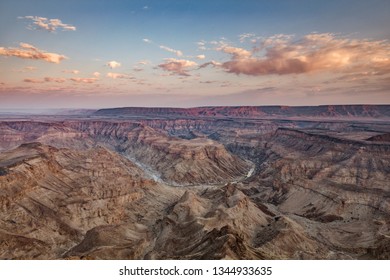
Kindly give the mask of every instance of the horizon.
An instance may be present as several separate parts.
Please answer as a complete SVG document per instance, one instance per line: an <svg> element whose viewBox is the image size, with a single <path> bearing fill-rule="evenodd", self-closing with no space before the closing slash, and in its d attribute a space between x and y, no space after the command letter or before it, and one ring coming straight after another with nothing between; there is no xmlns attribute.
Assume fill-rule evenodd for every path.
<svg viewBox="0 0 390 280"><path fill-rule="evenodd" d="M96 112L101 110L124 109L135 109L133 108L142 109L180 109L186 110L208 108L246 108L244 107L252 108L262 107L260 108L274 107L303 108L309 107L312 108L333 106L340 107L368 106L373 107L386 107L390 107L390 104L333 104L311 105L285 105L280 104L276 105L255 105L235 106L237 105L223 106L219 105L215 106L207 106L185 107L173 107L141 106L110 107L90 108L35 108L31 109L27 108L0 108L0 114L6 116L14 114L29 115L53 115L60 114L61 112L67 115L71 115L72 111L87 111Z"/></svg>
<svg viewBox="0 0 390 280"><path fill-rule="evenodd" d="M234 1L151 1L143 0L112 2L104 0L94 1L51 1L3 0L0 5L0 110L27 110L96 109L126 107L188 108L226 106L315 106L338 105L390 105L390 32L389 1L379 0L374 2L358 0L315 2L307 0L274 2L245 0L238 3Z"/></svg>

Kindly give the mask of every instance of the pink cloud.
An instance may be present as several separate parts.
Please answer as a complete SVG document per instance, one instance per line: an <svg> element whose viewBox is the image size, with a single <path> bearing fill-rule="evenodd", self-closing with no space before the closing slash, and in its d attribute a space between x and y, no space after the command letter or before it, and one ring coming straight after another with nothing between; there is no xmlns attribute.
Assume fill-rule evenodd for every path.
<svg viewBox="0 0 390 280"><path fill-rule="evenodd" d="M47 77L42 78L44 79L39 79L27 78L23 80L24 82L31 83L47 83L51 82L62 83L66 82L66 80L65 78Z"/></svg>
<svg viewBox="0 0 390 280"><path fill-rule="evenodd" d="M32 72L36 70L37 70L37 68L32 66L27 66L19 70L11 70L14 72L18 72L23 73L28 72Z"/></svg>
<svg viewBox="0 0 390 280"><path fill-rule="evenodd" d="M77 83L85 83L90 84L95 82L99 79L95 78L71 78L70 80Z"/></svg>
<svg viewBox="0 0 390 280"><path fill-rule="evenodd" d="M157 66L159 67L165 71L172 72L170 73L185 76L189 76L188 72L188 68L190 68L197 65L197 63L193 61L187 60L180 60L172 58L168 58L170 59L165 59L166 62L159 65Z"/></svg>
<svg viewBox="0 0 390 280"><path fill-rule="evenodd" d="M132 79L134 78L129 75L119 73L115 73L109 72L108 74L107 72L107 77L114 79Z"/></svg>
<svg viewBox="0 0 390 280"><path fill-rule="evenodd" d="M61 78L45 77L44 80L46 82L50 82L63 83L67 80L63 78Z"/></svg>
<svg viewBox="0 0 390 280"><path fill-rule="evenodd" d="M351 39L337 38L332 34L326 33L324 34L309 34L298 40L293 41L291 36L281 35L268 38L262 42L258 51L262 55L256 56L247 50L226 46L221 46L218 50L231 55L231 60L222 63L222 67L229 73L242 74L256 76L274 74L281 75L307 73L319 71L355 71L363 69L373 69L385 73L389 73L390 69L390 43L386 41L353 40Z"/></svg>
<svg viewBox="0 0 390 280"><path fill-rule="evenodd" d="M53 32L57 30L68 31L76 31L76 27L72 25L63 23L60 19L49 19L44 17L32 16L26 16L24 17L19 17L19 19L26 19L32 22L29 26L30 29L41 29Z"/></svg>
<svg viewBox="0 0 390 280"><path fill-rule="evenodd" d="M212 61L204 63L199 66L199 68L204 68L211 65L211 66L215 67L219 67L222 66L222 63L212 60Z"/></svg>
<svg viewBox="0 0 390 280"><path fill-rule="evenodd" d="M68 58L66 56L54 53L49 53L42 50L40 50L32 45L25 43L20 43L20 48L8 48L0 47L0 55L7 56L12 56L21 58L26 59L43 60L49 62L58 64L59 63L63 60Z"/></svg>
<svg viewBox="0 0 390 280"><path fill-rule="evenodd" d="M78 70L64 70L61 72L65 73L78 74L81 72Z"/></svg>
<svg viewBox="0 0 390 280"><path fill-rule="evenodd" d="M44 81L42 80L30 78L26 78L22 81L29 83L44 83Z"/></svg>
<svg viewBox="0 0 390 280"><path fill-rule="evenodd" d="M33 71L37 70L37 68L32 66L26 66L28 67L24 67L23 70L29 71Z"/></svg>
<svg viewBox="0 0 390 280"><path fill-rule="evenodd" d="M253 54L251 52L246 50L242 48L238 48L229 46L224 45L226 46L223 46L216 49L219 51L221 51L225 53L230 54L232 55L233 59L244 59L249 57Z"/></svg>

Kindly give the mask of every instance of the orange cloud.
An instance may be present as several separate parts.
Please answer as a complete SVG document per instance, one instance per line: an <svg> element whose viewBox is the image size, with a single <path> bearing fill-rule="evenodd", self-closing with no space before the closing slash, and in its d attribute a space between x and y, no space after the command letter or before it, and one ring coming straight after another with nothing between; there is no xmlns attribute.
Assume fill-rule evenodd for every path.
<svg viewBox="0 0 390 280"><path fill-rule="evenodd" d="M57 30L68 31L76 31L76 27L72 25L63 23L60 19L49 19L44 17L32 16L26 16L24 17L19 17L19 19L24 19L31 20L32 22L28 27L31 29L43 29L48 31L53 32Z"/></svg>
<svg viewBox="0 0 390 280"><path fill-rule="evenodd" d="M0 55L7 56L12 56L21 58L26 59L43 60L49 62L58 64L59 63L63 60L68 58L66 56L54 53L49 53L42 50L40 50L32 45L25 43L20 43L20 48L8 48L0 47Z"/></svg>
<svg viewBox="0 0 390 280"><path fill-rule="evenodd" d="M172 58L168 58L170 59L165 59L166 62L159 65L157 66L159 67L165 71L172 72L170 73L175 74L183 76L189 76L188 72L188 68L190 68L197 65L197 63L193 61L187 60L179 60Z"/></svg>
<svg viewBox="0 0 390 280"><path fill-rule="evenodd" d="M262 75L276 74L280 75L306 73L318 71L359 71L363 69L380 71L383 73L390 73L390 43L386 41L353 40L351 39L337 38L332 34L327 33L323 34L310 34L305 36L299 40L292 41L292 36L282 35L274 36L264 40L257 51L262 55L257 57L255 54L243 49L226 46L222 46L216 50L231 54L232 60L222 63L222 67L229 73L242 74L257 76Z"/></svg>

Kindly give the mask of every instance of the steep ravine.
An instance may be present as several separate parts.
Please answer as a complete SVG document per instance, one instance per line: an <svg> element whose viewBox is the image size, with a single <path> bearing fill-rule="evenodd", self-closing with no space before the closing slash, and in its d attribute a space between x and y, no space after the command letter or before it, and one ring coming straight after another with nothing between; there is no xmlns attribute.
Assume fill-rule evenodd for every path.
<svg viewBox="0 0 390 280"><path fill-rule="evenodd" d="M338 123L309 123L287 122L280 128L281 122L268 120L263 123L243 120L239 129L240 120L228 121L168 121L148 120L142 121L110 120L59 121L37 124L33 122L18 122L0 125L0 130L5 132L1 142L0 166L0 259L272 259L388 259L390 244L390 199L389 195L390 153L389 144L384 141L365 141L366 129L359 135L360 126ZM385 128L383 124L378 131L370 131L380 135Z"/></svg>

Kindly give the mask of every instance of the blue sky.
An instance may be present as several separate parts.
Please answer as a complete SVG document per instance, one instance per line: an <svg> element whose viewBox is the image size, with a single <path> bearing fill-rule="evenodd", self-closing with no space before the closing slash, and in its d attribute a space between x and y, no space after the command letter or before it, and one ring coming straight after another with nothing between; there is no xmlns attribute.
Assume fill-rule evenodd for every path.
<svg viewBox="0 0 390 280"><path fill-rule="evenodd" d="M390 104L390 98L390 1L204 1L106 1L42 0L38 1L0 0L0 108L96 108L120 106L154 106L187 107L213 105L302 105L369 103L374 104Z"/></svg>

